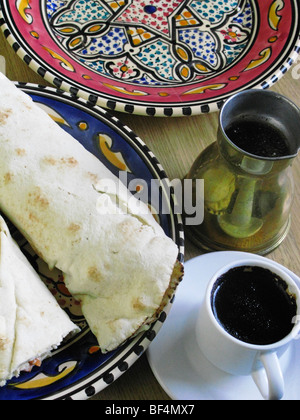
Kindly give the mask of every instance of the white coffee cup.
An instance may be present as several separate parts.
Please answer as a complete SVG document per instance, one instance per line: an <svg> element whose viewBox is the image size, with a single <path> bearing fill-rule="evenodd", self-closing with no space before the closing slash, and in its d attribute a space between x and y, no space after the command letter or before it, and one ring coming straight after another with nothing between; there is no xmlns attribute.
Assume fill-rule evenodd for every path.
<svg viewBox="0 0 300 420"><path fill-rule="evenodd" d="M285 353L289 346L295 339L299 338L300 330L300 294L298 286L286 272L282 270L270 260L261 261L255 260L250 258L230 264L224 267L215 274L211 280L208 286L203 304L200 311L196 327L196 339L201 351L208 360L218 368L227 373L240 376L245 375L251 375L263 397L270 400L281 400L284 394L284 380L282 370L280 364L280 358ZM211 303L211 297L213 288L217 280L231 269L239 266L250 266L261 267L269 270L278 276L287 283L289 293L295 296L297 305L297 315L291 322L294 326L291 332L283 339L275 343L267 345L259 345L249 344L236 338L229 334L217 320L214 315Z"/></svg>

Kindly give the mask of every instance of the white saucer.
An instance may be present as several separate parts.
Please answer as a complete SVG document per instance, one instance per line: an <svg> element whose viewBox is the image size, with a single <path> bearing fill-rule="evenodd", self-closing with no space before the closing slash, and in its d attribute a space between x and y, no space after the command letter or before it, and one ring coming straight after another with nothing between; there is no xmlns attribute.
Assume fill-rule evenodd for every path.
<svg viewBox="0 0 300 420"><path fill-rule="evenodd" d="M195 258L185 263L185 277L178 289L175 302L162 329L147 351L148 360L152 370L158 381L168 395L174 400L263 400L251 377L234 376L224 373L215 367L200 353L196 349L194 329L200 306L203 301L205 292L209 281L213 274L223 266L237 260L247 258L248 253L227 251L206 254ZM285 380L285 400L300 400L300 342L298 339L281 359L281 364ZM289 270L284 268L295 281L300 287L300 278ZM262 257L251 254L251 258L265 259Z"/></svg>

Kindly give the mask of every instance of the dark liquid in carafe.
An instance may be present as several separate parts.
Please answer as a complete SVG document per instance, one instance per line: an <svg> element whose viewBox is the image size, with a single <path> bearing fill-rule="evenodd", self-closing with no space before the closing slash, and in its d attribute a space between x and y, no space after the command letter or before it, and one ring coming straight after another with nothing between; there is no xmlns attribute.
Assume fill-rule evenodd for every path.
<svg viewBox="0 0 300 420"><path fill-rule="evenodd" d="M287 142L285 135L276 127L273 126L270 122L262 120L257 120L245 118L242 118L232 122L225 131L230 140L238 147L244 151L257 156L262 157L274 158L287 156L291 154Z"/></svg>

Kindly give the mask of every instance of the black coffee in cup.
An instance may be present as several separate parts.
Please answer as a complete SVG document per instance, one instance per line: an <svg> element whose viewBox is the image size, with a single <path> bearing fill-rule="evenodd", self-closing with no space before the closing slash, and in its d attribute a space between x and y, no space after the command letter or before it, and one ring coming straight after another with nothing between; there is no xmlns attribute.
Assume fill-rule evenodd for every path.
<svg viewBox="0 0 300 420"><path fill-rule="evenodd" d="M211 299L211 304L214 315L218 322L229 334L238 339L247 343L258 345L264 345L273 344L285 338L292 330L294 326L293 319L297 313L297 308L296 297L288 291L288 286L286 282L277 275L269 270L258 266L242 266L231 269L217 280L212 290Z"/></svg>

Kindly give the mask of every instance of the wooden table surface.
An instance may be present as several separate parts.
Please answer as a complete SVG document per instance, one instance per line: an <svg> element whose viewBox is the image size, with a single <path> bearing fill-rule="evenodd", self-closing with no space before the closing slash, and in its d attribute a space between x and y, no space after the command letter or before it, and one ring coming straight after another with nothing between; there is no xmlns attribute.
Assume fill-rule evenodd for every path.
<svg viewBox="0 0 300 420"><path fill-rule="evenodd" d="M195 159L204 148L215 140L218 124L218 113L188 117L168 118L156 118L118 113L114 113L120 120L131 128L148 146L158 158L170 179L180 179L187 173ZM146 355L143 355L134 365L133 367L114 383L93 398L93 400L171 400L157 382L148 364ZM292 213L292 226L288 236L282 245L267 256L300 275L300 156L294 160L293 169L295 184L295 198ZM14 52L1 33L0 38L0 56L5 56L6 68L6 75L10 80L48 85L44 80L30 69ZM300 107L300 60L293 67L272 89L288 97ZM186 260L201 254L200 250L186 240ZM0 67L4 65L4 60L0 58Z"/></svg>

